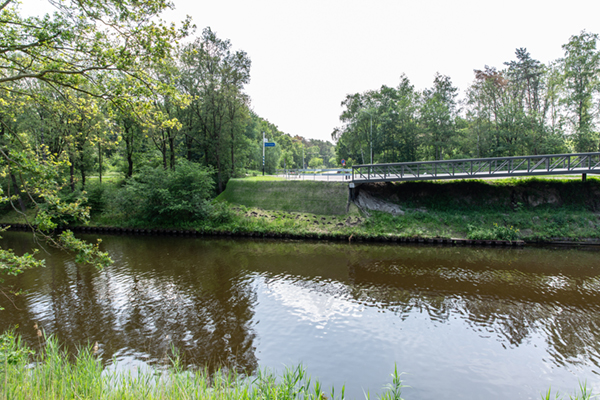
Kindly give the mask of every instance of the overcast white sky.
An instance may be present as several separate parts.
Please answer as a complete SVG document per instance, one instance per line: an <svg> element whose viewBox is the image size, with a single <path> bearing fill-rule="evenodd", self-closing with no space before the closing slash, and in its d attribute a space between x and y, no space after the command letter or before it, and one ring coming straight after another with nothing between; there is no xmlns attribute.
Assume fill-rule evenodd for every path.
<svg viewBox="0 0 600 400"><path fill-rule="evenodd" d="M462 93L473 80L473 69L481 69L486 65L502 68L503 62L513 60L515 48L526 47L533 57L545 63L563 56L561 46L583 29L593 33L600 33L600 0L542 1L514 0L497 1L403 0L308 0L298 1L276 0L214 0L208 1L174 0L177 9L164 15L167 20L180 21L187 15L192 16L200 35L203 28L209 25L220 38L231 40L233 49L245 50L252 60L251 83L246 87L255 111L287 133L330 141L334 127L339 126L340 104L347 94L376 89L382 85L397 86L400 74L405 73L418 91L431 86L436 71L450 77ZM24 0L25 4L43 0Z"/></svg>

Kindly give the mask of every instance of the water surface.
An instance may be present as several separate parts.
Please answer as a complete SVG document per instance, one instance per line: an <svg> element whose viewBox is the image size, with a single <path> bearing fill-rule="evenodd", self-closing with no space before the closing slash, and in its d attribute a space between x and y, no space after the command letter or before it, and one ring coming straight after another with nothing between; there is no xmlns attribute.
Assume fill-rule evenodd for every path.
<svg viewBox="0 0 600 400"><path fill-rule="evenodd" d="M18 332L32 345L37 345L34 322L73 349L83 344L98 342L102 358L108 366L124 369L164 363L172 344L178 349L189 366L224 366L248 373L264 367L278 370L301 363L327 387L345 385L350 398L364 398L363 390L378 394L396 365L409 386L403 392L406 399L476 399L537 398L550 387L571 394L581 380L600 391L600 253L596 250L531 248L513 249L420 246L136 236L104 236L103 246L116 263L102 271L75 264L69 255L48 249L47 266L6 281L29 290L11 302L1 297L0 330L19 324ZM3 233L2 246L24 251L32 246L28 233Z"/></svg>

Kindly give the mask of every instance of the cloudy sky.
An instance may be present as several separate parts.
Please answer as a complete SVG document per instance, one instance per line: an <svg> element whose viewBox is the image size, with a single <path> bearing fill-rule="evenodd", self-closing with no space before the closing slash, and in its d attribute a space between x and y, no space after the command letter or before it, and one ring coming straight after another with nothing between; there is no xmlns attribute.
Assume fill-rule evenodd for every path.
<svg viewBox="0 0 600 400"><path fill-rule="evenodd" d="M473 69L481 69L486 65L502 68L503 62L513 60L515 48L526 47L533 57L545 63L563 56L562 46L569 38L585 29L589 32L600 33L600 0L542 1L518 0L493 1L441 0L307 0L299 1L277 0L174 0L176 10L163 15L167 20L180 21L187 15L191 16L198 28L197 35L208 25L220 38L230 39L233 48L246 51L252 60L251 83L246 87L255 111L287 133L330 141L333 128L339 125L340 104L347 94L376 89L382 85L397 86L400 74L405 73L418 90L431 86L436 71L449 76L462 93L473 80ZM22 0L30 5L44 0Z"/></svg>

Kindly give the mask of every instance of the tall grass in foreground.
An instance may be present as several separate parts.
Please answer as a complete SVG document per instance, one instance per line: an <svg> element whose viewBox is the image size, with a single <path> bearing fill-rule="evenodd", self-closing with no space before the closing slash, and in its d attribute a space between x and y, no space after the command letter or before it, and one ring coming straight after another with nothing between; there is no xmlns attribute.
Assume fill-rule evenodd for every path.
<svg viewBox="0 0 600 400"><path fill-rule="evenodd" d="M94 353L94 347L82 348L74 359L60 346L54 337L47 337L43 349L37 356L11 330L0 335L0 400L41 399L186 399L295 400L345 400L344 386L338 394L333 388L325 394L319 380L312 381L301 366L286 369L281 375L259 370L255 376L246 376L231 372L222 371L212 374L202 371L186 371L175 350L170 360L170 366L165 370L142 371L136 373L108 372ZM392 375L392 382L386 385L384 393L376 398L383 400L402 400L401 391L404 386L396 367ZM567 397L572 400L585 400L596 398L584 384L580 384L579 393ZM550 390L540 396L543 400L566 399L557 393L553 395ZM365 392L366 399L371 399L370 393Z"/></svg>
<svg viewBox="0 0 600 400"><path fill-rule="evenodd" d="M42 351L36 355L10 331L0 335L0 399L196 399L282 399L331 400L345 398L344 387L338 394L332 389L326 394L318 381L312 381L301 366L286 369L280 376L266 371L258 371L255 376L245 376L230 372L221 371L210 375L205 372L185 371L177 354L170 358L170 366L166 370L134 373L107 372L94 354L94 348L82 348L73 360L54 338L49 336ZM400 377L396 372L394 379L383 396L386 400L401 400L400 393L402 387Z"/></svg>

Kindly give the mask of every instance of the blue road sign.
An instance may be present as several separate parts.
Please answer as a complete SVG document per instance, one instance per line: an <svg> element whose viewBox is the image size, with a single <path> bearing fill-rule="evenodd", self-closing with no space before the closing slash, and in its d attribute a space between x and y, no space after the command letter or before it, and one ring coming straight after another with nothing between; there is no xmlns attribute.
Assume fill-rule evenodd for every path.
<svg viewBox="0 0 600 400"><path fill-rule="evenodd" d="M266 147L275 147L275 142L265 142L264 145Z"/></svg>

